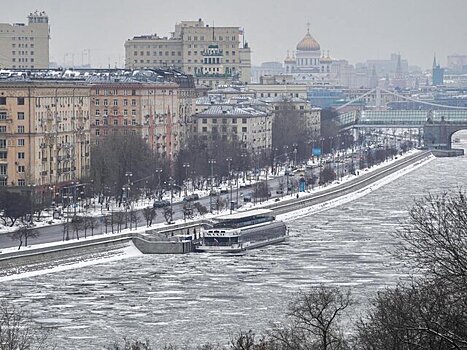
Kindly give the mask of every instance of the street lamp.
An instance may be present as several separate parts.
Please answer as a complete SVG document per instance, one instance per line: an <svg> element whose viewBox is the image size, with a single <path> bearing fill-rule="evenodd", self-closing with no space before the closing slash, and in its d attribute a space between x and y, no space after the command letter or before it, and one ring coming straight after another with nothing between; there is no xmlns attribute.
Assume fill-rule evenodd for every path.
<svg viewBox="0 0 467 350"><path fill-rule="evenodd" d="M215 165L216 161L215 159L209 159L208 162L210 164L211 168L211 191L209 195L210 199L210 210L211 214L213 210L212 200L213 194L213 184L214 180L213 171L214 163Z"/></svg>
<svg viewBox="0 0 467 350"><path fill-rule="evenodd" d="M132 172L128 171L126 173L125 171L125 176L127 179L127 183L125 187L124 185L124 190L126 190L125 201L125 213L126 221L125 228L127 228L128 222L127 212L128 212L130 200L130 196L131 186L130 188L131 182L131 177L133 176ZM132 227L132 221L130 217L130 230Z"/></svg>
<svg viewBox="0 0 467 350"><path fill-rule="evenodd" d="M230 157L226 158L226 160L228 163L228 182L230 189L230 201L229 205L230 209L230 215L232 212L232 192L231 175L231 167L232 159L233 158Z"/></svg>
<svg viewBox="0 0 467 350"><path fill-rule="evenodd" d="M294 157L294 166L297 167L297 153L298 145L299 144L295 143L293 145L294 151L293 149Z"/></svg>
<svg viewBox="0 0 467 350"><path fill-rule="evenodd" d="M157 169L155 169L155 173L158 174L158 180L157 191L158 199L160 200L162 199L161 182L161 174L163 170L159 168Z"/></svg>
<svg viewBox="0 0 467 350"><path fill-rule="evenodd" d="M190 166L190 164L188 163L183 163L183 168L185 168L185 198L187 195L188 179L188 169Z"/></svg>

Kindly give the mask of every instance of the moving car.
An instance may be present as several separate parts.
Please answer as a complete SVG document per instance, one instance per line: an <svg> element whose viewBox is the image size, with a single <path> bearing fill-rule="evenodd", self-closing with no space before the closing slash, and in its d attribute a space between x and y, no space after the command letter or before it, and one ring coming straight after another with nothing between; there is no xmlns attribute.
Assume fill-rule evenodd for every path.
<svg viewBox="0 0 467 350"><path fill-rule="evenodd" d="M169 206L170 206L170 201L166 200L158 200L160 201L155 201L153 204L153 208L163 208Z"/></svg>

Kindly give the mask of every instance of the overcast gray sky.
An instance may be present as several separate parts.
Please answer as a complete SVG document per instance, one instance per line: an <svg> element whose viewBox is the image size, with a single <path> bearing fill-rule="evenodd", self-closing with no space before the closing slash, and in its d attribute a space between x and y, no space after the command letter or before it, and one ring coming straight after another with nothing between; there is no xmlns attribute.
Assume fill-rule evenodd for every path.
<svg viewBox="0 0 467 350"><path fill-rule="evenodd" d="M332 57L346 59L354 63L376 58L387 58L392 52L399 53L411 63L426 68L431 66L434 52L444 65L446 56L453 53L467 53L467 0L228 0L60 0L1 0L0 22L26 22L26 16L33 10L44 10L48 13L51 29L50 51L52 59L60 64L65 60L70 66L73 52L75 65L87 61L86 48L91 51L91 64L96 67L114 66L116 62L122 66L124 59L124 41L136 35L156 33L160 35L166 35L173 30L175 23L181 20L194 20L201 18L207 23L222 26L239 26L245 28L246 38L252 49L252 60L254 65L266 61L283 61L287 50L293 50L306 32L306 22L311 22L311 33L320 44L322 49L330 51Z"/></svg>

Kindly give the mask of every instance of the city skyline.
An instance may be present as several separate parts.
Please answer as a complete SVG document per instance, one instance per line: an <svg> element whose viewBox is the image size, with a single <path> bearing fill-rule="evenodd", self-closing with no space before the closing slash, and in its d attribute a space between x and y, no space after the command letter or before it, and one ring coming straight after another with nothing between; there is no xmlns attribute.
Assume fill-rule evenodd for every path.
<svg viewBox="0 0 467 350"><path fill-rule="evenodd" d="M306 32L309 21L311 34L320 44L323 51L329 50L333 58L346 59L353 64L371 59L387 59L391 53L399 53L413 65L429 68L433 61L433 53L442 66L446 64L446 56L455 53L466 53L462 44L467 43L467 26L463 25L462 18L467 9L467 3L461 0L451 0L445 3L417 0L406 2L401 0L376 2L369 0L359 0L351 2L340 0L329 3L318 1L295 1L291 7L286 1L224 2L220 3L212 0L201 1L194 11L192 2L183 1L171 2L156 3L146 0L126 1L114 7L112 2L105 0L94 1L91 6L75 6L75 2L64 3L57 0L27 0L20 3L8 0L4 6L9 9L0 15L0 22L13 23L24 23L29 13L36 10L48 12L51 30L50 51L51 61L70 66L90 63L93 67L124 66L124 42L133 36L156 33L161 36L169 36L176 22L201 19L213 26L237 26L245 28L245 38L252 49L252 65L267 61L283 62L288 50L293 50Z"/></svg>

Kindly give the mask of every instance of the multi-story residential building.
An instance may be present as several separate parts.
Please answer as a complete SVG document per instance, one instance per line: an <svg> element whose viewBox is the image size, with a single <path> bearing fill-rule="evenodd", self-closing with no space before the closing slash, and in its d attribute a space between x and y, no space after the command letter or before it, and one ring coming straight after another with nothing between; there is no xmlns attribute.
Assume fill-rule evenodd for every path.
<svg viewBox="0 0 467 350"><path fill-rule="evenodd" d="M37 12L37 11L28 15L28 24L20 23L9 24L7 23L0 23L0 68L15 68L26 69L37 68L41 69L49 67L49 22L48 17L45 12Z"/></svg>
<svg viewBox="0 0 467 350"><path fill-rule="evenodd" d="M89 111L90 105L89 86L82 81L44 80L25 79L4 79L0 80L0 186L38 186L42 188L42 192L52 190L50 186L60 186L84 178L89 174L90 164L90 134Z"/></svg>
<svg viewBox="0 0 467 350"><path fill-rule="evenodd" d="M209 108L193 116L194 120L194 130L203 140L208 141L218 139L236 141L240 142L243 148L253 153L266 151L271 149L272 141L272 117L270 113L250 107L242 107L234 105L214 105Z"/></svg>
<svg viewBox="0 0 467 350"><path fill-rule="evenodd" d="M251 77L251 51L247 43L240 44L240 35L244 35L239 27L210 27L200 19L196 21L183 21L175 25L175 30L170 37L160 37L156 34L152 35L135 36L125 42L125 66L129 69L172 67L183 71L194 76L197 84L205 84L212 86L229 83L235 78L249 84Z"/></svg>
<svg viewBox="0 0 467 350"><path fill-rule="evenodd" d="M194 106L196 93L192 79L183 79L178 76L160 78L160 74L146 75L135 75L130 78L115 71L113 76L87 78L91 86L91 114L92 118L91 127L91 136L94 143L111 132L133 133L139 135L147 141L151 148L162 156L172 160L183 145L185 137L191 126L191 116L194 112Z"/></svg>

